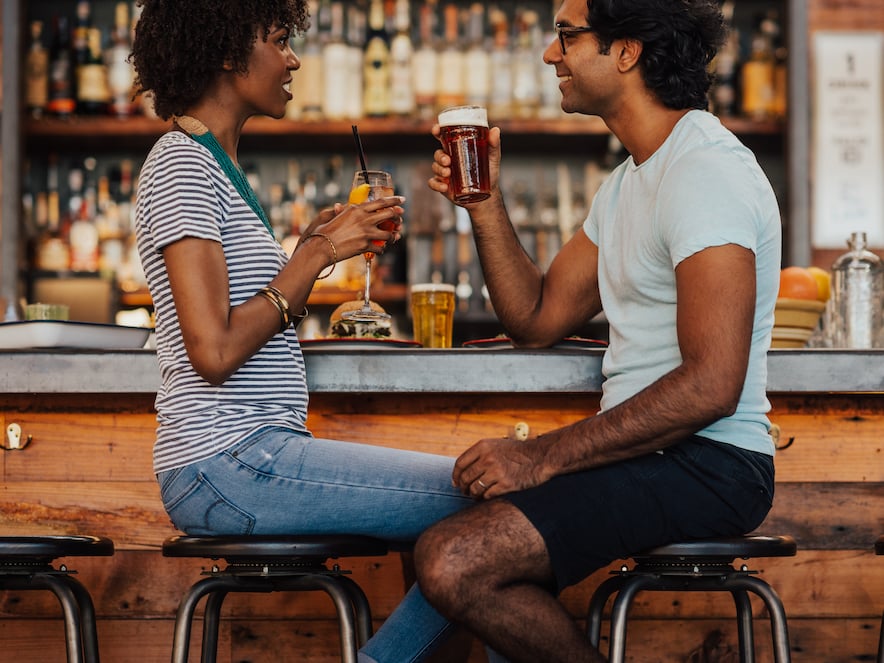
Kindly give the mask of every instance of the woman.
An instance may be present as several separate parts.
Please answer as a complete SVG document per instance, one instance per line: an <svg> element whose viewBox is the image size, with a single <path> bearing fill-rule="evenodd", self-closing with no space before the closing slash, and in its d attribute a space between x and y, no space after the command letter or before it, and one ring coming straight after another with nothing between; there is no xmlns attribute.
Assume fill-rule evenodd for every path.
<svg viewBox="0 0 884 663"><path fill-rule="evenodd" d="M157 396L158 430L153 459L164 505L175 526L190 534L343 533L369 535L392 540L414 540L431 523L471 503L451 485L452 458L314 438L307 429L307 391L303 358L295 329L315 281L333 270L336 262L378 248L371 240L396 241L398 233L378 229L381 220L401 217L403 198L395 196L359 205L339 205L318 213L290 260L270 231L266 218L238 165L237 148L244 122L255 114L282 118L299 61L289 44L292 31L304 31L308 20L305 0L144 0L132 52L139 91L152 93L157 114L173 121L173 129L157 140L140 174L136 214L138 246L156 310L157 354L163 383ZM446 624L413 589L402 606L360 655L364 661L418 661L445 630Z"/></svg>

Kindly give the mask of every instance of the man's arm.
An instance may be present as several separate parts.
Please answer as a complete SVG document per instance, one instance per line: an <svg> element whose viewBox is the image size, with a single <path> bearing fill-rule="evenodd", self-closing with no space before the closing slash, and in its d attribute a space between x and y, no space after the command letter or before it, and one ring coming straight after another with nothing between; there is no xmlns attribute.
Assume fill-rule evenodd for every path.
<svg viewBox="0 0 884 663"><path fill-rule="evenodd" d="M482 440L464 453L455 464L454 483L466 492L488 498L540 484L557 475L594 467L656 451L734 412L739 400L747 371L755 307L755 256L750 250L733 244L706 249L682 261L676 269L677 295L677 333L683 361L679 366L631 398L605 412L522 443L509 440ZM480 477L487 490L476 484Z"/></svg>
<svg viewBox="0 0 884 663"><path fill-rule="evenodd" d="M516 345L524 347L546 347L558 341L601 310L597 275L598 249L580 229L559 252L545 275L523 249L508 215L499 185L500 157L500 130L492 127L489 138L489 154L492 197L484 201L463 206L470 214L478 254L485 280L496 315ZM434 176L428 184L431 188L449 197L450 157L441 149L435 153ZM438 126L432 130L438 137Z"/></svg>

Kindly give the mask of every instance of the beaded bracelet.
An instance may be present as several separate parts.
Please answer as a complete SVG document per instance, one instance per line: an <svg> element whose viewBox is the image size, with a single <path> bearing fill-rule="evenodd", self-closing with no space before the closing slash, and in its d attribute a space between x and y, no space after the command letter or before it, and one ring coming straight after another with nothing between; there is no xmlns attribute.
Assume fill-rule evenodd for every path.
<svg viewBox="0 0 884 663"><path fill-rule="evenodd" d="M331 265L331 269L325 274L321 274L316 277L316 280L320 280L328 278L333 273L337 263L337 252L334 244L330 237L322 233L315 232L301 238L299 245L314 237L320 237L326 240L331 248L333 255L333 259Z"/></svg>

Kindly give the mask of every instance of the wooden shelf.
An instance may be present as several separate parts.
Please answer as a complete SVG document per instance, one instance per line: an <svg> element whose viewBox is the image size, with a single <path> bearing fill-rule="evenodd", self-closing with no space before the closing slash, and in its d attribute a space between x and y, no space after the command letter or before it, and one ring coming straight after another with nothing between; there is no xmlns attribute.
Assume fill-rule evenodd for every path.
<svg viewBox="0 0 884 663"><path fill-rule="evenodd" d="M137 116L126 120L109 117L76 117L65 120L50 117L28 120L25 129L28 147L49 150L108 150L145 149L170 126L168 122ZM276 120L264 117L251 119L246 125L242 145L247 149L310 149L339 150L352 149L352 121L308 121ZM549 119L511 119L494 123L522 149L548 150L561 146L575 147L572 140L582 138L598 140L608 135L607 126L596 116L569 116ZM373 151L411 152L434 148L435 141L430 134L432 121L413 118L363 118L357 121L360 133ZM741 118L724 118L722 122L738 135L780 137L785 127L781 121L759 122Z"/></svg>

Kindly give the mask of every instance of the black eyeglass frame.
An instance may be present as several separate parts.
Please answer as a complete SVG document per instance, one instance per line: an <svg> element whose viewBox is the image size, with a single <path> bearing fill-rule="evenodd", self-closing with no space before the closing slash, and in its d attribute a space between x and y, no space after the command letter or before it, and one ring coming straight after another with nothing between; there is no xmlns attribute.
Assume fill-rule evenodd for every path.
<svg viewBox="0 0 884 663"><path fill-rule="evenodd" d="M565 37L583 33L593 32L592 26L578 26L564 25L560 23L555 23L554 28L559 40L562 55L566 55Z"/></svg>

